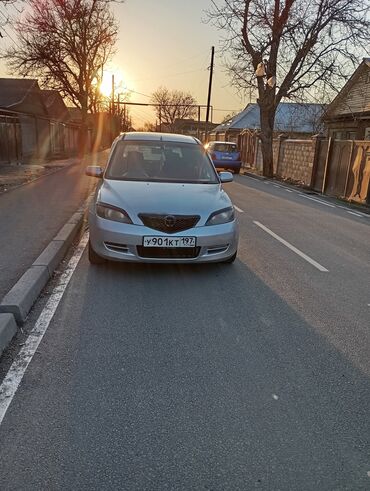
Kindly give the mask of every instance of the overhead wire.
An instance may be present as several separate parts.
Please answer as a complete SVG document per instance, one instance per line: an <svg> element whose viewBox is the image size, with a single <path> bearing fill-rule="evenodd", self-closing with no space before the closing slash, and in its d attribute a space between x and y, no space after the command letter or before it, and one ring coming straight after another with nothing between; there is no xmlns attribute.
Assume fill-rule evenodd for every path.
<svg viewBox="0 0 370 491"><path fill-rule="evenodd" d="M196 55L188 58L183 59L169 65L166 65L162 67L158 67L158 69L163 70L170 68L173 66L176 66L187 61L198 58L204 56L204 52L201 53ZM163 77L165 77L181 75L187 73L191 73L189 72L176 72L178 73L170 74L163 74ZM134 79L133 82L139 82L148 80L152 80L152 77L144 77L146 78L142 78ZM199 70L195 70L193 71L197 71Z"/></svg>
<svg viewBox="0 0 370 491"><path fill-rule="evenodd" d="M20 49L21 49L21 47L18 43L18 42L14 40L14 39L9 33L6 29L5 26L1 26L2 31L5 32L5 33L10 40ZM0 9L0 13L6 24L5 25L11 29L15 34L17 34L15 30L9 22L9 17L8 19Z"/></svg>

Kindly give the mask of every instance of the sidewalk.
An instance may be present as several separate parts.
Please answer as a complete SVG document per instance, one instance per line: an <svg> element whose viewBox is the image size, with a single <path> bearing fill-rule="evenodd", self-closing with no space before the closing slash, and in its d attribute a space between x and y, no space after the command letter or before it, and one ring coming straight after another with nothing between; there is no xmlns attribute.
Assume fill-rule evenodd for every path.
<svg viewBox="0 0 370 491"><path fill-rule="evenodd" d="M78 160L77 156L72 158L55 160L44 163L20 164L0 164L0 193L8 191L26 183L31 182L43 175L47 175L63 168L75 164Z"/></svg>
<svg viewBox="0 0 370 491"><path fill-rule="evenodd" d="M51 162L38 169L33 166L29 169L25 169L21 166L0 166L0 182L4 186L0 196L0 300L31 265L76 210L84 203L95 188L98 180L85 176L85 166L90 165L105 165L109 149L94 155L89 155L81 159L77 158ZM8 167L22 168L8 170ZM9 185L4 183L4 179Z"/></svg>

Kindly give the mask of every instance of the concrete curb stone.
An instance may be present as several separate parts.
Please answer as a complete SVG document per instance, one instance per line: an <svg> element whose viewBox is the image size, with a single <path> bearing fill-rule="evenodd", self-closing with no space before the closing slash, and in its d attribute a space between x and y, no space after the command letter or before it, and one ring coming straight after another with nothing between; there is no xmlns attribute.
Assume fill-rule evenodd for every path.
<svg viewBox="0 0 370 491"><path fill-rule="evenodd" d="M0 356L4 350L10 342L17 331L17 325L15 319L13 315L9 313L0 313Z"/></svg>
<svg viewBox="0 0 370 491"><path fill-rule="evenodd" d="M31 266L4 297L0 304L0 355L6 349L17 330L17 324L20 326L24 323L30 310L69 248L82 225L84 218L84 214L81 207L67 222L34 262Z"/></svg>
<svg viewBox="0 0 370 491"><path fill-rule="evenodd" d="M67 222L60 230L56 236L54 237L53 241L65 241L70 245L76 232L80 225L78 222L74 223L71 223Z"/></svg>
<svg viewBox="0 0 370 491"><path fill-rule="evenodd" d="M251 172L245 171L244 170L242 175L245 175L259 180L263 181L267 180L267 178Z"/></svg>
<svg viewBox="0 0 370 491"><path fill-rule="evenodd" d="M49 278L51 277L54 271L63 258L68 248L67 242L63 240L52 240L49 244L31 266L37 266L46 267L48 270Z"/></svg>
<svg viewBox="0 0 370 491"><path fill-rule="evenodd" d="M9 292L4 297L0 305L0 312L13 314L18 324L23 324L33 304L50 277L47 266L31 266L22 276Z"/></svg>

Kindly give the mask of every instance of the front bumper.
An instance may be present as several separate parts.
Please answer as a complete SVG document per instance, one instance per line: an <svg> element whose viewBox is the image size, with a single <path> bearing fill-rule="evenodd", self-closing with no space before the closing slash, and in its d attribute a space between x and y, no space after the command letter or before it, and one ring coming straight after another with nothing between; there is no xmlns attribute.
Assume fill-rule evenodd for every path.
<svg viewBox="0 0 370 491"><path fill-rule="evenodd" d="M185 263L218 262L228 259L236 253L238 244L238 225L235 221L220 225L195 227L184 231L169 235L142 225L129 225L100 218L90 208L89 215L90 243L93 249L98 255L106 259L117 261L132 262L163 263ZM144 236L153 236L174 238L183 236L196 237L197 244L196 257L174 257L168 258L158 257L143 257L139 253L143 254L141 248Z"/></svg>

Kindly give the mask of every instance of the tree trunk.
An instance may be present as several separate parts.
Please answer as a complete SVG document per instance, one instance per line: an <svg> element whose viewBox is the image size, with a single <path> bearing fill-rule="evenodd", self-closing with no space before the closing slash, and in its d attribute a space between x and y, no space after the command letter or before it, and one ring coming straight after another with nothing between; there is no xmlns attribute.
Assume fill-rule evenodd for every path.
<svg viewBox="0 0 370 491"><path fill-rule="evenodd" d="M265 107L261 106L260 109L261 131L262 154L263 160L263 175L266 177L273 177L273 135L275 115L275 109L273 106L269 106Z"/></svg>
<svg viewBox="0 0 370 491"><path fill-rule="evenodd" d="M88 136L87 115L87 106L81 108L81 123L79 139L79 156L83 157L87 152L88 150Z"/></svg>

